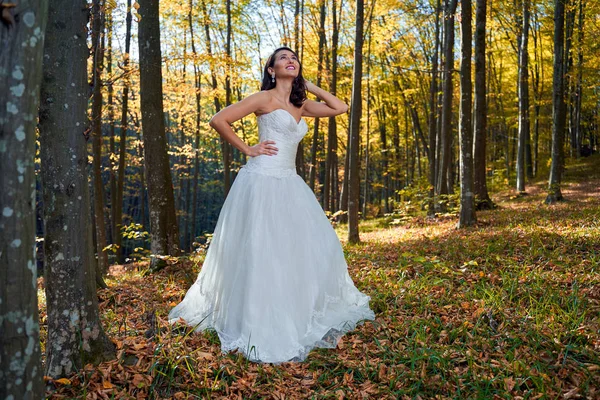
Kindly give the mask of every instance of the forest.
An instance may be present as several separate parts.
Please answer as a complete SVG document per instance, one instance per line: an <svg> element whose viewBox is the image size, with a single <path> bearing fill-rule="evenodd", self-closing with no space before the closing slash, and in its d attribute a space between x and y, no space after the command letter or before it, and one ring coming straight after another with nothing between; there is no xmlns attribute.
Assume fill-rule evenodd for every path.
<svg viewBox="0 0 600 400"><path fill-rule="evenodd" d="M600 2L587 0L243 0L0 0L0 399L291 398L461 398L594 399L600 394ZM349 104L349 112L338 117L306 119L309 131L298 147L295 169L315 195L343 244L350 275L359 289L369 295L376 317L345 336L335 349L313 351L304 363L254 364L237 353L221 354L218 335L167 324L167 314L182 298L201 268L223 203L247 158L208 125L214 114L259 90L266 56L283 44L299 54L305 78ZM234 131L246 144L258 143L257 119L251 115L233 124Z"/></svg>

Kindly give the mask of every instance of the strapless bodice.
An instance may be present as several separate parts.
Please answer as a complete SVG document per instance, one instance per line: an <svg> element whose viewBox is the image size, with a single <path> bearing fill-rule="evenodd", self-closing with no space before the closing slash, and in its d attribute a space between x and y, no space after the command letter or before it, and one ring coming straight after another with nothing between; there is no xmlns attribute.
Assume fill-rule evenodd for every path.
<svg viewBox="0 0 600 400"><path fill-rule="evenodd" d="M309 128L306 123L302 118L298 123L294 118L287 110L281 109L277 109L269 113L260 115L258 118L259 142L270 140L274 141L278 151L276 155L262 155L250 158L244 168L256 172L279 177L290 176L296 174L296 167L295 162L297 149L299 143L306 134Z"/></svg>

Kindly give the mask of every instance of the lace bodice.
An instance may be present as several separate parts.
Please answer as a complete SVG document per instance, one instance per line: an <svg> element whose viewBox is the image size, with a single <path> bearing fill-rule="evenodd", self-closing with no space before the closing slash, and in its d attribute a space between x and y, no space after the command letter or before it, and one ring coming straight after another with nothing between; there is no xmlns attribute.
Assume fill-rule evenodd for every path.
<svg viewBox="0 0 600 400"><path fill-rule="evenodd" d="M281 109L277 109L269 113L258 116L259 141L263 141L270 140L274 141L278 151L276 155L262 155L250 158L244 168L255 172L278 177L283 177L295 175L296 171L295 161L298 144L306 134L308 130L306 122L302 119L297 123L295 119L287 110Z"/></svg>

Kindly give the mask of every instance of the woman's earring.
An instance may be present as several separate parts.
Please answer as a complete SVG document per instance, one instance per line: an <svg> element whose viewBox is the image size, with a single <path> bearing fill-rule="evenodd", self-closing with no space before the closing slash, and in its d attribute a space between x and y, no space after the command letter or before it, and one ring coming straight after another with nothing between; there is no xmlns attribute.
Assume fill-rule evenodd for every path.
<svg viewBox="0 0 600 400"><path fill-rule="evenodd" d="M271 80L274 84L275 80L275 74L274 73L270 76L273 78Z"/></svg>

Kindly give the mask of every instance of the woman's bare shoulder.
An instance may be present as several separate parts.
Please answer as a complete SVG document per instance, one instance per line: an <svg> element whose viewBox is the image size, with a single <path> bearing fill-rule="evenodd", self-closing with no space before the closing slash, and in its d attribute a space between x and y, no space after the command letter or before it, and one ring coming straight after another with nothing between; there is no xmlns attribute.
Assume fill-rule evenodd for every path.
<svg viewBox="0 0 600 400"><path fill-rule="evenodd" d="M272 103L273 101L273 96L268 89L254 93L248 97L249 100L252 96L252 101L256 106L254 113L258 115L264 114L270 112L273 107Z"/></svg>

